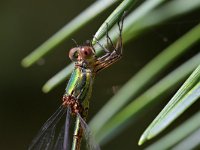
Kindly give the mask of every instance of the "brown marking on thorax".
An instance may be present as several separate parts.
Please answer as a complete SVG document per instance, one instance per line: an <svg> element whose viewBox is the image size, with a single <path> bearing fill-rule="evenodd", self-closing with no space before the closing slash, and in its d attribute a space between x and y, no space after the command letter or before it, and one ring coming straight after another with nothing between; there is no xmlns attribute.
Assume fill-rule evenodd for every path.
<svg viewBox="0 0 200 150"><path fill-rule="evenodd" d="M64 95L62 99L63 101L62 105L65 107L69 107L68 106L72 109L71 110L72 115L78 114L76 113L82 114L83 110L83 107L82 106L74 96L70 95Z"/></svg>

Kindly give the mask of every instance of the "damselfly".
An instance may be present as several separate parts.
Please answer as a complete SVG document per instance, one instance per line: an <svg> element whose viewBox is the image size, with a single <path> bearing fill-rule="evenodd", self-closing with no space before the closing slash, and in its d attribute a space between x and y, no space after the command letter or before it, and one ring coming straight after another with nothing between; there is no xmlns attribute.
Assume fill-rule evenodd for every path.
<svg viewBox="0 0 200 150"><path fill-rule="evenodd" d="M70 149L69 138L69 125L70 117L72 116L76 119L74 132L73 135L73 139L71 149L74 150L80 150L82 135L84 134L90 150L98 150L100 149L99 145L95 143L92 137L89 129L86 123L87 116L89 107L89 101L91 94L93 81L97 73L106 68L121 58L122 54L123 45L122 44L122 35L123 21L118 23L119 29L119 37L115 46L110 38L107 32L107 45L111 45L112 51L102 45L96 40L98 44L102 47L106 54L98 58L95 54L95 50L92 45L82 46L78 46L70 50L69 55L70 59L75 62L75 66L65 91L63 98L62 97L63 102L61 106L57 110L46 122L41 129L38 134L32 142L33 143L29 146L29 150L35 149L38 150L53 150L51 149L60 150L65 150ZM64 114L66 114L66 119L65 124L63 128L57 138L56 143L54 140L56 130L56 126Z"/></svg>

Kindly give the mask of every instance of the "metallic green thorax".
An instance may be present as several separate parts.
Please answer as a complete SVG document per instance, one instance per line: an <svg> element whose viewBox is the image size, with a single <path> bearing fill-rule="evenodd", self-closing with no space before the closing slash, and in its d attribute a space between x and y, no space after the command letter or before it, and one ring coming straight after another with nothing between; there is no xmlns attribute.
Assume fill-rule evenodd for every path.
<svg viewBox="0 0 200 150"><path fill-rule="evenodd" d="M83 68L79 66L75 66L75 69L73 71L67 86L65 94L68 95L72 95L81 103L84 108L89 107L88 104L89 106L88 102L91 96L92 89L92 85L94 76L91 71L90 69Z"/></svg>

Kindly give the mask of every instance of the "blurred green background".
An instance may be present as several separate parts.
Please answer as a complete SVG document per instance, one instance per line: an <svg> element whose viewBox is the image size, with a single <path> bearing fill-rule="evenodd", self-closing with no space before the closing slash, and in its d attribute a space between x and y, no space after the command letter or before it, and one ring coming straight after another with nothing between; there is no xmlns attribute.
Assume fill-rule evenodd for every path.
<svg viewBox="0 0 200 150"><path fill-rule="evenodd" d="M42 125L57 108L60 104L61 100L67 81L54 90L47 94L42 93L41 88L46 81L69 63L68 50L75 45L71 39L67 40L55 48L56 50L40 61L35 65L27 69L22 68L20 64L22 58L24 57L37 47L68 22L91 4L93 0L78 0L74 1L70 0L50 1L45 0L41 1L9 0L1 0L0 5L0 48L1 52L0 57L0 64L1 68L0 79L0 145L0 149L5 150L20 150L27 149L27 147ZM90 106L89 120L118 89L134 74L157 54L199 22L200 18L200 9L179 18L166 23L158 27L151 28L149 32L130 42L124 46L124 54L122 60L108 69L99 74L95 81L93 93ZM134 126L130 126L125 132L101 148L106 150L113 149L118 150L123 149L144 149L141 147L137 146L138 139L145 128L163 107L176 91L172 91L170 96L166 98L165 104L161 103L150 110L150 113L140 119ZM81 44L92 37L103 22L116 7L112 7L71 37ZM177 61L165 72L158 77L159 78L198 52L200 48L200 44L197 44L183 57ZM176 125L199 109L199 102L189 109L177 120Z"/></svg>

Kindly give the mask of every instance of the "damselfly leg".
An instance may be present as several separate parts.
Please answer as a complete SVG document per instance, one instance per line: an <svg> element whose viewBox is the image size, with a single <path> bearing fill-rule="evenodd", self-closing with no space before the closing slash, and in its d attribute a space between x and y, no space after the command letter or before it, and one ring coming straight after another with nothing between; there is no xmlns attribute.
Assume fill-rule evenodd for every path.
<svg viewBox="0 0 200 150"><path fill-rule="evenodd" d="M108 31L106 36L107 38L107 43L110 44L113 50L111 51L107 50L103 45L98 42L100 41L97 41L97 45L98 44L103 48L106 53L106 54L99 58L97 58L97 60L95 64L95 68L94 69L96 73L97 73L105 68L106 68L120 59L122 55L123 46L122 41L122 32L123 24L123 20L122 18L121 22L118 22L119 32L119 39L118 37L117 42L115 46L114 45L111 39L108 34Z"/></svg>

